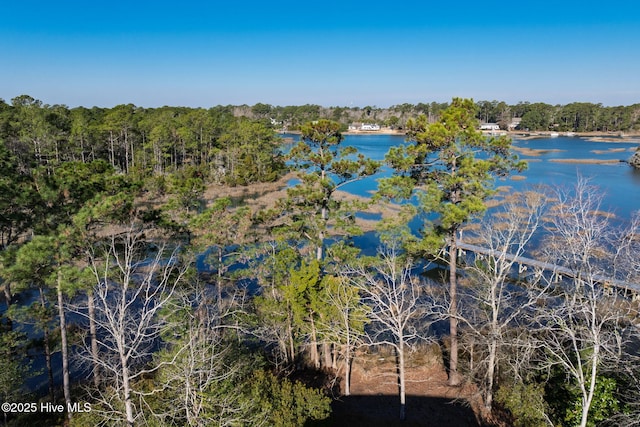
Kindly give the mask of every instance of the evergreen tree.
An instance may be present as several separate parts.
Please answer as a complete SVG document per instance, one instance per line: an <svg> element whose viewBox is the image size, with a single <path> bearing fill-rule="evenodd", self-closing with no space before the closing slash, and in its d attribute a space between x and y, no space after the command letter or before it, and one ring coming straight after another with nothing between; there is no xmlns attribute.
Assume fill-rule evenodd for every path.
<svg viewBox="0 0 640 427"><path fill-rule="evenodd" d="M423 225L419 240L410 245L409 250L424 254L435 254L447 247L449 271L449 312L451 341L449 375L450 385L459 384L457 330L457 235L463 224L484 213L486 207L484 202L493 194L493 185L495 177L507 175L512 169L523 169L525 165L512 154L510 141L507 137L488 138L479 131L476 116L476 107L472 100L454 98L451 105L442 112L438 121L430 124L424 115L408 122L408 135L409 145L392 148L386 156L387 163L396 171L395 176L381 181L379 192L382 197L410 199L414 194L418 199L419 207L422 213Z"/></svg>
<svg viewBox="0 0 640 427"><path fill-rule="evenodd" d="M323 261L325 249L325 240L332 225L337 229L346 230L348 235L358 232L353 223L355 212L363 206L341 202L335 197L335 192L346 184L374 174L379 170L380 163L367 158L363 155L358 153L356 148L351 146L341 146L342 136L339 123L326 120L320 120L302 125L302 141L290 150L289 158L294 161L300 171L299 175L300 183L287 190L288 196L281 204L285 214L290 214L290 221L286 226L298 232L316 248L316 260Z"/></svg>

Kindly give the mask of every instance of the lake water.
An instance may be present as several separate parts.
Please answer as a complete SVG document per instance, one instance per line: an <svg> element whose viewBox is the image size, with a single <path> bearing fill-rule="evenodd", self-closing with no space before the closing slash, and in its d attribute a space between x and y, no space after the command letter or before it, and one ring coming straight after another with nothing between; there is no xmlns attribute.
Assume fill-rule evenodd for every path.
<svg viewBox="0 0 640 427"><path fill-rule="evenodd" d="M623 162L607 164L568 163L558 162L553 160L573 159L628 160L640 144L640 140L620 142L605 142L576 137L554 137L556 138L513 139L513 147L532 151L519 151L520 159L528 161L528 169L515 179L509 178L496 181L496 186L509 187L515 191L542 184L553 186L572 187L580 176L589 178L592 184L598 186L603 192L603 209L613 213L623 221L627 221L635 211L640 210L640 171ZM363 154L375 160L383 160L390 147L405 143L404 137L395 135L346 135L343 144L354 146ZM346 185L341 189L357 195L368 196L377 189L377 178L391 175L391 170L386 167L376 176ZM299 135L288 134L286 136L299 141Z"/></svg>

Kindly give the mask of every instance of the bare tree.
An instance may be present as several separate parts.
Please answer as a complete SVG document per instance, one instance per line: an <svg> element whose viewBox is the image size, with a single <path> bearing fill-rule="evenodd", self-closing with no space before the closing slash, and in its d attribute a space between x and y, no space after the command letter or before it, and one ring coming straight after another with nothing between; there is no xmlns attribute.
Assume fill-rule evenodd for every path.
<svg viewBox="0 0 640 427"><path fill-rule="evenodd" d="M640 372L638 368L640 364L640 328L637 322L625 330L627 339L625 348L624 361L620 365L622 372L628 386L622 390L622 397L626 406L626 410L613 416L607 425L630 427L640 426ZM634 216L628 227L621 232L619 236L622 243L616 249L614 266L618 276L629 283L640 284L640 210Z"/></svg>
<svg viewBox="0 0 640 427"><path fill-rule="evenodd" d="M612 265L614 277L618 278L629 283L640 283L640 263L639 259L640 253L640 211L636 211L627 227L621 228L615 237L615 241L620 242L614 249L614 257Z"/></svg>
<svg viewBox="0 0 640 427"><path fill-rule="evenodd" d="M178 302L179 306L176 313L169 346L158 355L157 362L165 364L155 377L154 389L144 394L155 398L149 409L162 425L176 423L192 426L205 426L260 425L262 420L252 415L257 412L250 402L235 388L244 370L244 361L233 353L233 348L230 342L223 339L222 330L233 326L225 324L225 320L237 314L230 306L225 313L219 313L213 290L208 293L206 287L197 284L186 292L182 292L182 297Z"/></svg>
<svg viewBox="0 0 640 427"><path fill-rule="evenodd" d="M580 400L580 412L576 421L580 427L585 427L589 421L590 409L593 402L598 377L608 370L619 370L618 364L624 351L623 332L633 314L629 301L619 297L618 292L609 293L605 288L606 279L615 279L613 265L617 253L626 251L619 249L630 240L615 240L621 235L616 233L607 215L600 210L601 192L589 184L587 180L580 178L572 191L557 190L557 201L550 224L553 236L547 240L545 251L549 260L563 268L565 279L556 283L553 290L536 306L535 324L539 347L543 349L540 367L560 366L579 390Z"/></svg>
<svg viewBox="0 0 640 427"><path fill-rule="evenodd" d="M168 252L163 244L153 252L149 252L150 246L144 235L150 231L133 223L117 234L113 235L102 244L96 245L90 264L95 280L93 292L98 356L88 345L81 354L84 359L99 367L102 379L109 387L96 389L94 396L104 416L109 419L119 419L132 426L141 418L140 404L136 408L135 400L142 394L133 387L136 381L158 369L162 364L150 364L154 347L158 345L160 337L170 326L166 311L169 307L177 287L183 280L186 270L185 266L178 261L178 249ZM77 310L80 314L88 316L85 310Z"/></svg>
<svg viewBox="0 0 640 427"><path fill-rule="evenodd" d="M337 369L336 353L340 354L342 361L342 367L337 370L343 370L344 386L344 395L350 396L351 382L350 378L355 349L364 344L365 332L365 326L368 320L367 315L370 308L362 302L358 287L351 286L350 281L343 276L325 276L325 286L322 293L322 300L329 307L333 308L329 315L321 318L319 326L325 338L341 349L334 353L333 368Z"/></svg>
<svg viewBox="0 0 640 427"><path fill-rule="evenodd" d="M540 231L546 204L545 195L532 191L511 195L502 208L484 221L479 228L465 235L465 242L477 244L484 251L475 253L464 270L466 285L460 289L459 320L465 328L466 336L465 341L472 344L468 350L472 357L471 374L479 376L479 387L483 398L485 417L489 416L492 410L495 381L499 364L505 357L517 355L515 341L525 312L531 309L545 288L538 286L542 275L536 274L527 280L515 282L522 269L522 257L530 250L533 237Z"/></svg>
<svg viewBox="0 0 640 427"><path fill-rule="evenodd" d="M378 258L369 266L362 265L346 267L343 273L354 287L360 291L363 302L369 306L368 318L371 324L366 337L368 345L388 345L396 350L400 405L400 419L404 421L406 414L406 399L405 362L407 352L415 341L426 338L416 324L420 322L422 327L428 327L427 308L419 279L411 274L413 264L411 259L402 257L396 244L392 244L380 249Z"/></svg>

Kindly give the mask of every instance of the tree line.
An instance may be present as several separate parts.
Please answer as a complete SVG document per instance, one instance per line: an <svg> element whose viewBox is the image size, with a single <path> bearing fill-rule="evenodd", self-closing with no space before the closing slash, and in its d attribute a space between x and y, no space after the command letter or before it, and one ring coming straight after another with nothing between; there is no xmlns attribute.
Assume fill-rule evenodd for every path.
<svg viewBox="0 0 640 427"><path fill-rule="evenodd" d="M606 419L631 425L638 420L636 303L621 291L605 286L600 277L638 283L639 219L621 228L599 210L598 190L582 180L576 188L557 191L539 190L502 197L499 208L487 213L487 200L496 198L495 180L527 167L513 153L507 137L487 137L477 130L479 107L471 100L455 99L434 118L425 113L406 121L408 143L390 150L384 162L373 161L343 143L340 122L314 119L300 125L301 139L284 153L269 121L234 117L232 111L171 108L144 110L129 106L99 111L82 138L69 140L73 126L63 127L66 108L43 106L37 100L23 98L4 108L0 150L2 237L0 273L6 308L1 317L0 393L4 402L38 400L54 403L90 402L91 412L63 414L71 425L303 425L311 420L330 422L330 392L350 395L353 361L391 348L396 360L399 420L412 411L406 400L408 362L415 352L434 351L446 367L451 387L469 383L478 390L482 421L491 426L497 413L507 413L513 425L594 425ZM288 168L298 177L272 204L263 209L216 193L227 187L277 179ZM363 233L356 214L373 204L390 204L397 213L378 221L378 254L365 256L352 240ZM376 174L385 164L393 171L371 199L344 199L339 191L344 185ZM509 255L533 254L575 272L563 280L536 269L523 273ZM63 415L4 413L5 424L64 423ZM33 397L21 388L41 359L47 378L47 390ZM464 253L457 247L460 237L492 250L487 255ZM323 372L324 384L299 381L308 372ZM433 279L434 264L442 278ZM205 199L206 186L214 195Z"/></svg>
<svg viewBox="0 0 640 427"><path fill-rule="evenodd" d="M482 123L497 123L502 130L512 130L515 123L519 126L515 130L524 131L600 132L634 132L640 130L640 103L627 106L604 106L600 103L575 102L564 105L554 105L541 102L519 102L515 104L509 104L503 101L490 101L482 100L475 102L476 109L475 116ZM437 121L442 111L449 107L449 103L432 102L415 104L405 103L391 106L387 108L380 108L375 106L355 107L324 107L317 105L310 105L295 107L283 107L260 103L253 106L236 107L234 113L256 118L268 117L290 130L296 130L303 121L324 118L342 123L345 127L354 122L376 123L396 129L406 130L408 120L419 115L425 115L430 123Z"/></svg>

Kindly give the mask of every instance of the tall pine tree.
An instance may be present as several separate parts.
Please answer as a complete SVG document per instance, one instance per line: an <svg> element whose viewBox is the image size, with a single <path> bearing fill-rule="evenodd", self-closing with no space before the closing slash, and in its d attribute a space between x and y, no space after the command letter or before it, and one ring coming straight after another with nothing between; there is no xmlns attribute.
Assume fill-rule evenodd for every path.
<svg viewBox="0 0 640 427"><path fill-rule="evenodd" d="M454 385L461 383L458 371L457 270L457 242L456 237L462 226L473 218L482 215L486 209L485 201L494 193L494 181L496 177L505 176L512 170L522 170L525 166L524 162L519 162L511 150L511 140L505 137L488 137L478 130L475 103L470 99L454 98L451 105L441 113L439 120L430 124L424 115L407 122L409 145L391 148L386 157L387 163L396 170L394 176L380 182L380 195L392 198L408 198L416 195L423 220L420 236L408 246L411 251L426 254L437 254L447 247L449 271L449 316L451 342L449 364L449 384Z"/></svg>

